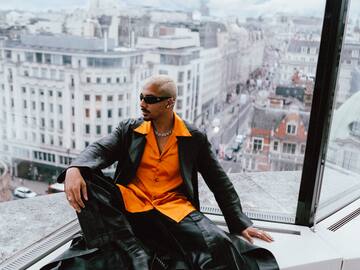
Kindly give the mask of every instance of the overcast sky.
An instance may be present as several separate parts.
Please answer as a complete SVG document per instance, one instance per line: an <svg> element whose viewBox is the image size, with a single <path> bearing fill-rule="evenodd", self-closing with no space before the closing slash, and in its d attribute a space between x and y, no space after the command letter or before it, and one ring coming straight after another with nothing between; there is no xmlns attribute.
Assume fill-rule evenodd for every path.
<svg viewBox="0 0 360 270"><path fill-rule="evenodd" d="M280 11L293 13L298 15L317 16L322 17L325 4L325 0L302 0L298 1L292 0L208 0L210 9L212 15L223 16L238 16L243 18L248 17L256 17L261 15L272 14ZM0 9L15 9L28 10L51 9L58 10L63 8L70 9L80 7L86 8L88 5L88 0L19 0L0 0ZM198 6L199 0L186 1L184 0L174 0L170 1L166 0L118 0L119 2L123 2L150 5L157 7L185 9L191 9ZM360 10L360 1L356 0L353 0L351 4L351 10Z"/></svg>

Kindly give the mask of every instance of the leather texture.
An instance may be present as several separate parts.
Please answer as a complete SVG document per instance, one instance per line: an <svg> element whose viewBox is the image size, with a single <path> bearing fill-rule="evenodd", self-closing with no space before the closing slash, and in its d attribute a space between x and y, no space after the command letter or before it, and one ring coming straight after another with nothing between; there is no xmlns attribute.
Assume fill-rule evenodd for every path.
<svg viewBox="0 0 360 270"><path fill-rule="evenodd" d="M105 269L145 270L182 269L202 270L219 269L238 270L242 269L257 270L267 270L278 269L276 261L270 252L265 249L249 244L235 236L224 232L199 211L194 211L178 224L155 210L135 214L124 211L121 194L117 187L109 182L110 179L99 172L82 176L87 177L88 193L89 198L85 207L78 215L79 222L84 236L77 236L73 241L71 248L51 263L43 267L42 270L59 270L63 269L72 270Z"/></svg>
<svg viewBox="0 0 360 270"><path fill-rule="evenodd" d="M206 135L185 121L184 122L192 137L177 137L178 143L178 150L181 175L184 181L183 189L184 193L198 211L200 207L198 189L198 172L202 175L206 183L212 191L225 219L230 232L235 233L240 233L246 228L252 225L251 221L242 211L240 200L230 180L222 168L212 150ZM69 167L76 167L80 168L84 171L88 170L97 171L105 168L117 161L117 166L113 180L109 179L110 182L120 184L125 186L134 178L142 156L146 142L145 135L133 131L143 122L143 119L130 119L122 122L119 125L110 135L104 137L90 145L73 161ZM66 169L58 176L58 182L63 182L65 177Z"/></svg>

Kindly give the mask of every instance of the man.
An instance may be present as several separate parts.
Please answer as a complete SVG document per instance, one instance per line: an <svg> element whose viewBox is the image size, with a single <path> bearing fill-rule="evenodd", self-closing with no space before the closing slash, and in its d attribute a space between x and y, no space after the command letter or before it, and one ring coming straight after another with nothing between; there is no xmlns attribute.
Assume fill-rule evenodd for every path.
<svg viewBox="0 0 360 270"><path fill-rule="evenodd" d="M89 246L98 246L115 240L131 259L132 269L149 269L151 253L159 253L180 254L189 269L254 269L249 266L257 264L243 257L229 235L225 233L199 211L198 183L197 174L200 172L216 199L223 213L230 232L241 235L251 243L254 236L270 243L273 239L265 232L252 227L252 221L242 212L240 201L232 184L215 157L205 134L181 119L173 110L176 98L176 85L170 77L163 75L157 75L147 80L140 94L142 119L122 121L112 134L99 140L86 148L64 173L59 176L59 181L65 181L65 193L70 205L77 211L80 223ZM98 171L118 161L114 180L105 179ZM117 185L115 190L109 186L110 181ZM273 268L266 269L277 269L276 261ZM91 215L97 214L96 219ZM99 193L108 195L99 196ZM103 199L108 196L112 199Z"/></svg>

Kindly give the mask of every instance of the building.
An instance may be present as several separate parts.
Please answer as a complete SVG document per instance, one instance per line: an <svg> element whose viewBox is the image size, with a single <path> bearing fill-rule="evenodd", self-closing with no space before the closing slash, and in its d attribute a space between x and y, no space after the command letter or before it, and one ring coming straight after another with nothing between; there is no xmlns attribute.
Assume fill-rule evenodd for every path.
<svg viewBox="0 0 360 270"><path fill-rule="evenodd" d="M141 48L147 51L143 61L148 61L154 65L154 73L168 75L175 79L178 89L176 105L175 109L179 116L186 120L193 122L201 113L201 95L200 90L202 77L201 70L201 65L199 39L198 33L192 32L185 28L175 29L163 29L165 34L158 37L149 38L143 37L138 37L137 48ZM174 35L167 35L170 31Z"/></svg>
<svg viewBox="0 0 360 270"><path fill-rule="evenodd" d="M279 68L278 79L279 83L284 84L288 84L292 82L292 79L295 73L299 72L304 78L313 79L315 76L320 42L317 40L309 40L302 38L298 39L292 39L287 47L285 52L279 62Z"/></svg>
<svg viewBox="0 0 360 270"><path fill-rule="evenodd" d="M337 129L331 129L329 147L327 157L327 161L347 171L350 171L359 175L360 173L360 112L359 108L360 96L360 91L351 97L334 112L333 121L333 125Z"/></svg>
<svg viewBox="0 0 360 270"><path fill-rule="evenodd" d="M250 125L251 129L245 156L246 169L252 171L290 171L301 170L305 151L308 125L309 119L309 114L304 112L293 110L287 110L259 108L255 108Z"/></svg>
<svg viewBox="0 0 360 270"><path fill-rule="evenodd" d="M2 158L14 167L15 175L23 175L30 179L36 175L50 173L50 168L64 167L70 164L71 160L90 143L111 132L123 118L139 116L139 91L142 81L152 73L151 67L143 63L143 56L141 50L122 48L115 48L114 42L63 35L23 35L20 40L15 41L2 39L0 45L0 100L1 104L0 121L0 154ZM34 161L34 168L27 164L22 161ZM51 180L51 174L46 178Z"/></svg>

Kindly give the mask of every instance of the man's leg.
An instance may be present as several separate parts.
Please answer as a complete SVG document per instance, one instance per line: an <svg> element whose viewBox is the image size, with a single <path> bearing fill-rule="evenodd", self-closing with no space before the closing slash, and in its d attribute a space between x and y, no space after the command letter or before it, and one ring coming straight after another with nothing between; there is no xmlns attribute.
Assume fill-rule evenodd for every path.
<svg viewBox="0 0 360 270"><path fill-rule="evenodd" d="M167 221L169 230L177 244L193 266L193 269L221 269L232 270L245 269L245 262L240 253L238 253L231 240L224 231L219 228L210 220L199 211L193 211L179 223Z"/></svg>
<svg viewBox="0 0 360 270"><path fill-rule="evenodd" d="M140 241L134 234L132 228L127 219L124 213L124 206L120 191L113 183L111 178L105 176L100 172L84 172L83 176L87 183L88 201L85 201L85 206L78 215L79 222L83 232L88 248L105 246L111 243L115 243L121 247L130 258L134 269L149 269L148 266L149 257Z"/></svg>

